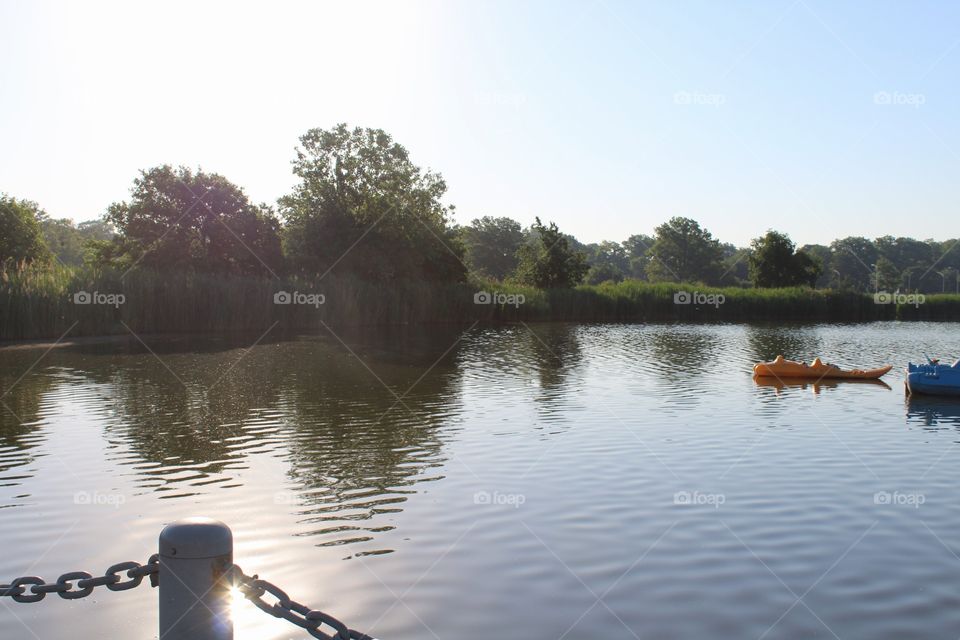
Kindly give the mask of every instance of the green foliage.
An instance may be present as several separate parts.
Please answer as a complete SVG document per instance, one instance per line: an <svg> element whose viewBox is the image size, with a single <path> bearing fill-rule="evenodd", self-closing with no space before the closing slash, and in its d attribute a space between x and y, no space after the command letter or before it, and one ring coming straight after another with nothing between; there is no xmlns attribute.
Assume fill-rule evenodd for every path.
<svg viewBox="0 0 960 640"><path fill-rule="evenodd" d="M862 291L873 291L875 283L874 268L878 255L876 247L869 239L860 237L847 237L833 242L830 246L832 257L831 264L836 277L830 282L835 288Z"/></svg>
<svg viewBox="0 0 960 640"><path fill-rule="evenodd" d="M41 223L44 213L34 201L22 200L0 193L0 263L48 262L52 256L44 241Z"/></svg>
<svg viewBox="0 0 960 640"><path fill-rule="evenodd" d="M653 281L688 282L714 283L722 271L721 266L722 252L719 242L706 230L701 228L697 221L682 217L675 217L655 229L655 241L650 250L650 258L647 265L647 275Z"/></svg>
<svg viewBox="0 0 960 640"><path fill-rule="evenodd" d="M787 235L770 229L764 236L754 239L751 244L752 251L748 259L750 279L755 287L772 287L814 286L822 267L810 256L802 252L795 251L795 245Z"/></svg>
<svg viewBox="0 0 960 640"><path fill-rule="evenodd" d="M273 274L280 267L281 255L277 218L267 206L253 206L241 189L220 175L163 165L143 172L134 182L130 201L111 204L105 220L115 226L120 235L113 240L99 245L96 260L101 264L126 269L136 264L146 268L192 270L202 272L256 275Z"/></svg>
<svg viewBox="0 0 960 640"><path fill-rule="evenodd" d="M624 274L632 278L643 280L647 278L647 267L650 257L650 251L655 241L653 237L643 234L634 234L629 237L622 244L627 255L628 267Z"/></svg>
<svg viewBox="0 0 960 640"><path fill-rule="evenodd" d="M485 216L479 219L474 219L470 225L461 229L460 233L465 249L465 259L471 270L478 275L502 281L514 272L518 264L517 253L525 238L521 225L510 218Z"/></svg>
<svg viewBox="0 0 960 640"><path fill-rule="evenodd" d="M288 254L297 268L304 272L353 274L368 280L388 281L414 279L432 282L463 282L466 278L462 244L446 220L451 210L440 202L447 186L439 174L423 171L410 160L408 151L381 129L348 128L342 123L331 130L312 129L302 136L293 167L300 181L291 194L281 199L281 211L286 220L285 241Z"/></svg>
<svg viewBox="0 0 960 640"><path fill-rule="evenodd" d="M85 221L76 226L71 219L53 219L43 216L41 224L46 244L61 263L70 266L77 266L83 263L95 246L110 240L114 235L113 231L109 224L102 220Z"/></svg>
<svg viewBox="0 0 960 640"><path fill-rule="evenodd" d="M538 216L531 228L535 238L532 242L523 245L518 252L519 262L515 278L518 283L534 286L542 289L563 288L574 286L582 281L588 269L585 255L571 247L569 239L560 232L556 224L543 225Z"/></svg>

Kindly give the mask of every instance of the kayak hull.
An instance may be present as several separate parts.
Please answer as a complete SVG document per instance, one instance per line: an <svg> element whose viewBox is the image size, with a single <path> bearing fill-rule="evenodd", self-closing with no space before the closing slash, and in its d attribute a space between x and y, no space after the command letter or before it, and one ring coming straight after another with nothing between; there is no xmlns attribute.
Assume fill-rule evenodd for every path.
<svg viewBox="0 0 960 640"><path fill-rule="evenodd" d="M773 361L757 363L754 367L754 377L770 377L784 379L840 379L875 380L880 378L892 369L892 365L869 369L861 369L845 370L830 364L823 363L817 358L812 364L808 364L784 359L781 355Z"/></svg>

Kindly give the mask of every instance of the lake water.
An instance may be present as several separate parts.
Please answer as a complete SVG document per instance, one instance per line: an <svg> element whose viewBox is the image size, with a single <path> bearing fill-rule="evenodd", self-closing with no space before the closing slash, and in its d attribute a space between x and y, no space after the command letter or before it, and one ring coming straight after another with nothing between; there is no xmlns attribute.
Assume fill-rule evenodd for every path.
<svg viewBox="0 0 960 640"><path fill-rule="evenodd" d="M189 514L217 517L234 528L237 564L283 587L293 597L382 639L581 638L957 638L960 629L960 403L904 400L903 369L911 358L960 356L960 324L880 323L843 326L653 325L527 325L327 334L300 338L258 337L147 339L75 346L0 350L0 581L31 573L51 579L68 570L100 571L121 560L146 561L164 524ZM156 591L145 586L69 602L53 596L37 604L0 603L0 638L156 638ZM751 379L751 364L781 354L801 360L819 356L841 365L896 365L883 384L761 386ZM236 607L237 638L277 640L307 635L241 601Z"/></svg>

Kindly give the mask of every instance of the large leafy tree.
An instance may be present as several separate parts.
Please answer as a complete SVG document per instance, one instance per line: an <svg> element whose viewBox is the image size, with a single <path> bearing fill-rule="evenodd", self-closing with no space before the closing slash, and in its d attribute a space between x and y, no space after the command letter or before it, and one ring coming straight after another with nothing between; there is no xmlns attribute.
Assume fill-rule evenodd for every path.
<svg viewBox="0 0 960 640"><path fill-rule="evenodd" d="M353 128L341 124L329 130L312 129L301 137L292 171L300 180L292 193L281 199L281 211L287 222L285 241L288 253L298 268L321 273L351 273L367 279L386 281L405 279L436 281L464 281L467 275L463 261L463 247L447 219L453 209L441 203L447 187L440 175L420 168L411 161L408 151L381 129Z"/></svg>
<svg viewBox="0 0 960 640"><path fill-rule="evenodd" d="M44 240L41 220L46 216L36 203L28 200L22 200L0 193L0 264L7 262L19 263L50 260L51 254Z"/></svg>
<svg viewBox="0 0 960 640"><path fill-rule="evenodd" d="M821 267L815 260L805 253L796 251L793 241L785 234L770 229L764 236L754 239L751 244L752 251L749 257L749 274L754 287L782 287L806 285L813 286L818 278Z"/></svg>
<svg viewBox="0 0 960 640"><path fill-rule="evenodd" d="M585 254L572 247L569 237L561 233L555 223L543 224L538 217L531 227L531 241L523 245L518 252L519 262L515 278L520 283L542 288L567 288L581 283L588 270L588 266Z"/></svg>
<svg viewBox="0 0 960 640"><path fill-rule="evenodd" d="M508 217L497 217L486 216L473 220L470 225L462 228L460 233L464 244L466 261L472 270L481 275L499 280L503 280L515 271L517 264L517 252L524 241L525 237L520 223Z"/></svg>
<svg viewBox="0 0 960 640"><path fill-rule="evenodd" d="M701 228L697 221L683 217L675 217L655 228L655 241L649 252L647 272L650 279L656 281L695 282L714 283L722 271L721 262L723 254L720 244L706 229Z"/></svg>
<svg viewBox="0 0 960 640"><path fill-rule="evenodd" d="M252 205L241 189L220 175L163 165L143 172L134 182L130 201L112 204L105 218L121 235L100 248L100 258L124 267L136 264L157 268L195 269L199 271L247 274L274 274L281 261L278 221L269 207Z"/></svg>

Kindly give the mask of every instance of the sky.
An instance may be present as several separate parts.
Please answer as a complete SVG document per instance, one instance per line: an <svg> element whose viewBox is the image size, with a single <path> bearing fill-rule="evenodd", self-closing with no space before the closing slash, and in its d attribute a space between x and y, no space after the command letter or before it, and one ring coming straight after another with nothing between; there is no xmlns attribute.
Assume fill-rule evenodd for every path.
<svg viewBox="0 0 960 640"><path fill-rule="evenodd" d="M797 243L828 243L837 237L889 235L944 239L958 237L960 147L960 3L820 0L585 2L490 1L212 2L57 2L0 0L0 192L37 201L50 215L82 221L100 217L111 202L125 199L139 170L166 163L218 172L242 187L254 201L272 203L295 184L290 165L299 136L311 128L346 124L384 129L408 149L414 162L444 175L459 224L484 215L509 216L527 225L538 215L587 243L647 233L672 216L692 216L721 240L742 246L771 228L788 233Z"/></svg>

